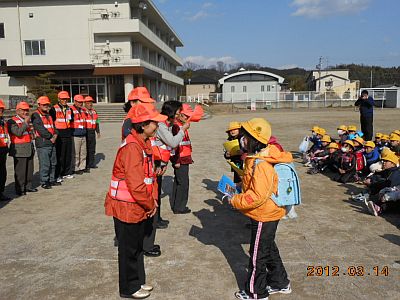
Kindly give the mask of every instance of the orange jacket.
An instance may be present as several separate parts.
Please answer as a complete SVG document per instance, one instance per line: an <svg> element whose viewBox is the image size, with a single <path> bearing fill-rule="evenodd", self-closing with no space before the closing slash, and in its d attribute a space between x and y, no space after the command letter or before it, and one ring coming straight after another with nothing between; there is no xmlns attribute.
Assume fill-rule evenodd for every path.
<svg viewBox="0 0 400 300"><path fill-rule="evenodd" d="M277 206L271 198L272 194L277 192L278 188L278 176L274 169L273 165L279 163L288 163L293 161L291 153L287 152L281 152L275 145L269 145L256 155L246 157L245 162L244 174L242 179L243 185L243 192L233 197L231 201L232 206L239 210L245 215L256 221L263 222L274 221L279 220L286 215L286 208ZM254 167L256 159L262 160Z"/></svg>

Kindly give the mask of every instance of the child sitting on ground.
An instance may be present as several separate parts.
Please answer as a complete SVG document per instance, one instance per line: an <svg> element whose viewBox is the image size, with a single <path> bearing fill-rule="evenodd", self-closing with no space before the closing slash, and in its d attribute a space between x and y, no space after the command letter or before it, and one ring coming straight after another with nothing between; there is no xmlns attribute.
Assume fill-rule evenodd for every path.
<svg viewBox="0 0 400 300"><path fill-rule="evenodd" d="M354 145L354 154L356 157L356 181L361 183L361 179L363 170L365 169L366 163L364 155L364 150L365 152L363 145L364 145L364 141L361 137L357 136L352 140Z"/></svg>
<svg viewBox="0 0 400 300"><path fill-rule="evenodd" d="M398 135L394 132L392 132L390 136L390 148L399 158L400 156L400 135Z"/></svg>
<svg viewBox="0 0 400 300"><path fill-rule="evenodd" d="M322 145L321 138L326 134L326 130L322 128L315 126L312 128L312 132L313 136L309 139L313 144L309 150L304 157L304 163L307 167L311 166L311 158L316 151L321 149Z"/></svg>
<svg viewBox="0 0 400 300"><path fill-rule="evenodd" d="M344 183L353 182L355 178L356 172L356 158L354 152L353 154L354 149L354 145L353 141L349 140L346 140L341 149L342 153L340 157L339 170L338 168L339 174L339 175L337 179L338 182Z"/></svg>
<svg viewBox="0 0 400 300"><path fill-rule="evenodd" d="M373 215L377 216L387 209L386 202L382 201L386 199L383 197L379 198L379 193L382 189L390 187L395 187L400 186L400 178L399 159L393 151L387 150L382 155L383 167L384 171L378 176L381 178L374 178L375 176L365 183L369 186L370 193L368 202L365 198L365 203L370 211Z"/></svg>
<svg viewBox="0 0 400 300"><path fill-rule="evenodd" d="M382 148L386 148L384 147L390 148L390 136L386 134L383 134L381 138Z"/></svg>
<svg viewBox="0 0 400 300"><path fill-rule="evenodd" d="M375 134L375 138L374 142L380 154L381 150L382 152L383 144L381 139L383 135L382 133L377 133Z"/></svg>
<svg viewBox="0 0 400 300"><path fill-rule="evenodd" d="M232 141L237 140L239 145L239 143L241 136L240 132L241 124L238 122L230 122L229 125L228 130L227 128L226 132L228 135L228 141ZM243 169L243 162L241 158L242 154L241 150L236 153L231 153L227 151L225 151L224 155L225 159L227 159L234 163L238 168ZM241 179L239 175L232 168L231 170L234 174L234 183L240 183Z"/></svg>
<svg viewBox="0 0 400 300"><path fill-rule="evenodd" d="M365 150L363 154L365 158L366 164L364 171L364 175L374 171L371 170L371 166L374 164L378 163L380 160L380 155L379 151L374 142L370 141L366 141L364 145L364 150Z"/></svg>
<svg viewBox="0 0 400 300"><path fill-rule="evenodd" d="M327 145L324 152L323 156L317 158L319 159L313 163L313 167L306 172L309 174L316 174L324 171L328 168L333 171L336 172L338 171L338 165L339 157L338 152L339 146L337 143L333 142L328 145ZM327 140L329 139L324 139Z"/></svg>
<svg viewBox="0 0 400 300"><path fill-rule="evenodd" d="M354 125L351 125L347 126L348 135L350 140L356 137L357 133L357 127Z"/></svg>
<svg viewBox="0 0 400 300"><path fill-rule="evenodd" d="M337 130L339 137L339 142L341 146L345 141L349 139L348 137L347 126L343 125L342 125L338 127Z"/></svg>

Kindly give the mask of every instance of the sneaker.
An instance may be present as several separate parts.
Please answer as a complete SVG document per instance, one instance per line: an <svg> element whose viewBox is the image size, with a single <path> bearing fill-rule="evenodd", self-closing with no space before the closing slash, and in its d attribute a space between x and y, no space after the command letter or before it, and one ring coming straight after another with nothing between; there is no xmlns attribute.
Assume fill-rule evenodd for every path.
<svg viewBox="0 0 400 300"><path fill-rule="evenodd" d="M290 283L285 287L280 289L278 288L273 288L269 286L267 286L267 290L270 295L278 293L285 294L290 294L292 291Z"/></svg>
<svg viewBox="0 0 400 300"><path fill-rule="evenodd" d="M377 217L379 215L380 211L381 210L379 206L374 203L372 202L374 201L368 201L368 205L367 206L370 213Z"/></svg>
<svg viewBox="0 0 400 300"><path fill-rule="evenodd" d="M260 298L255 298L247 294L248 293L244 290L239 290L241 291L235 292L234 296L235 294L236 299L247 300L256 300L254 299L263 300L268 300L268 297Z"/></svg>
<svg viewBox="0 0 400 300"><path fill-rule="evenodd" d="M141 289L143 289L143 290L151 292L153 290L153 286L149 284L143 284L145 285L141 285Z"/></svg>
<svg viewBox="0 0 400 300"><path fill-rule="evenodd" d="M56 180L56 182L61 183L63 182L63 179L60 177L59 176Z"/></svg>
<svg viewBox="0 0 400 300"><path fill-rule="evenodd" d="M61 178L65 179L71 179L76 178L72 175L66 175Z"/></svg>
<svg viewBox="0 0 400 300"><path fill-rule="evenodd" d="M121 299L122 298L127 298L140 299L144 299L150 296L151 294L150 292L143 289L140 289L140 290L131 295L128 295L120 294Z"/></svg>
<svg viewBox="0 0 400 300"><path fill-rule="evenodd" d="M307 162L303 165L306 167L311 167L311 162Z"/></svg>

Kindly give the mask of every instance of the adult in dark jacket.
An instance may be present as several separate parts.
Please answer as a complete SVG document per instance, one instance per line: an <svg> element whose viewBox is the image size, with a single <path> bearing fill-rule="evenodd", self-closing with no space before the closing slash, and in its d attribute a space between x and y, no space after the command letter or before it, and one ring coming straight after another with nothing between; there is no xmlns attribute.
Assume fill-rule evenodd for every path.
<svg viewBox="0 0 400 300"><path fill-rule="evenodd" d="M71 166L72 156L73 140L70 126L70 122L72 117L72 113L67 103L70 99L70 94L66 91L62 91L58 93L58 104L54 105L50 110L50 114L54 122L54 124L58 132L58 136L56 142L57 162L55 174L57 181L61 181L63 179L70 179L74 177L72 174L72 164Z"/></svg>
<svg viewBox="0 0 400 300"><path fill-rule="evenodd" d="M7 159L8 149L8 132L7 127L4 120L3 115L5 109L5 105L2 100L1 98L0 101L0 201L8 201L12 199L3 194L4 192L7 175L6 163Z"/></svg>
<svg viewBox="0 0 400 300"><path fill-rule="evenodd" d="M86 109L87 125L87 137L86 135L87 150L86 169L97 168L95 160L96 148L96 136L100 139L100 125L97 113L93 106L94 99L90 96L86 96L84 104Z"/></svg>
<svg viewBox="0 0 400 300"><path fill-rule="evenodd" d="M38 190L32 187L32 180L34 169L34 163L33 161L35 152L32 141L34 134L31 124L31 118L29 114L30 107L27 102L19 102L16 108L17 115L8 120L7 124L11 142L9 151L9 155L14 158L14 167L15 189L17 195L20 196L24 195L28 192L37 192Z"/></svg>
<svg viewBox="0 0 400 300"><path fill-rule="evenodd" d="M35 132L35 143L38 155L40 179L41 187L45 189L50 189L56 185L61 185L61 182L56 182L55 171L57 162L56 151L56 147L55 145L57 137L57 131L54 125L54 123L49 113L51 102L47 96L41 96L38 100L38 110L32 114L32 121Z"/></svg>
<svg viewBox="0 0 400 300"><path fill-rule="evenodd" d="M360 115L361 131L363 132L365 141L371 141L373 136L373 116L374 100L370 95L369 97L368 92L367 90L363 90L360 97L358 99L355 103L355 106L358 106L360 111Z"/></svg>

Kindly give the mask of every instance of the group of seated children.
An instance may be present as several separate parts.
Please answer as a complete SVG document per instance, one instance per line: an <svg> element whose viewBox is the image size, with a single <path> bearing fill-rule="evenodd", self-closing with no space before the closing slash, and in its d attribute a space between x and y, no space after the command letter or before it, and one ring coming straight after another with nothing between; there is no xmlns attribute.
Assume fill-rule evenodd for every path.
<svg viewBox="0 0 400 300"><path fill-rule="evenodd" d="M400 130L395 130L389 136L378 132L375 136L375 141L364 141L362 132L358 132L356 126L348 126L342 125L337 128L338 136L336 140L327 134L325 129L315 126L312 129L312 136L307 139L313 144L308 151L304 154L304 164L311 168L306 172L309 174L315 174L330 171L335 173L335 180L342 183L356 182L364 184L367 188L367 192L351 197L355 200L364 201L371 213L377 216L389 207L388 202L400 200L400 171L399 167L400 147Z"/></svg>

